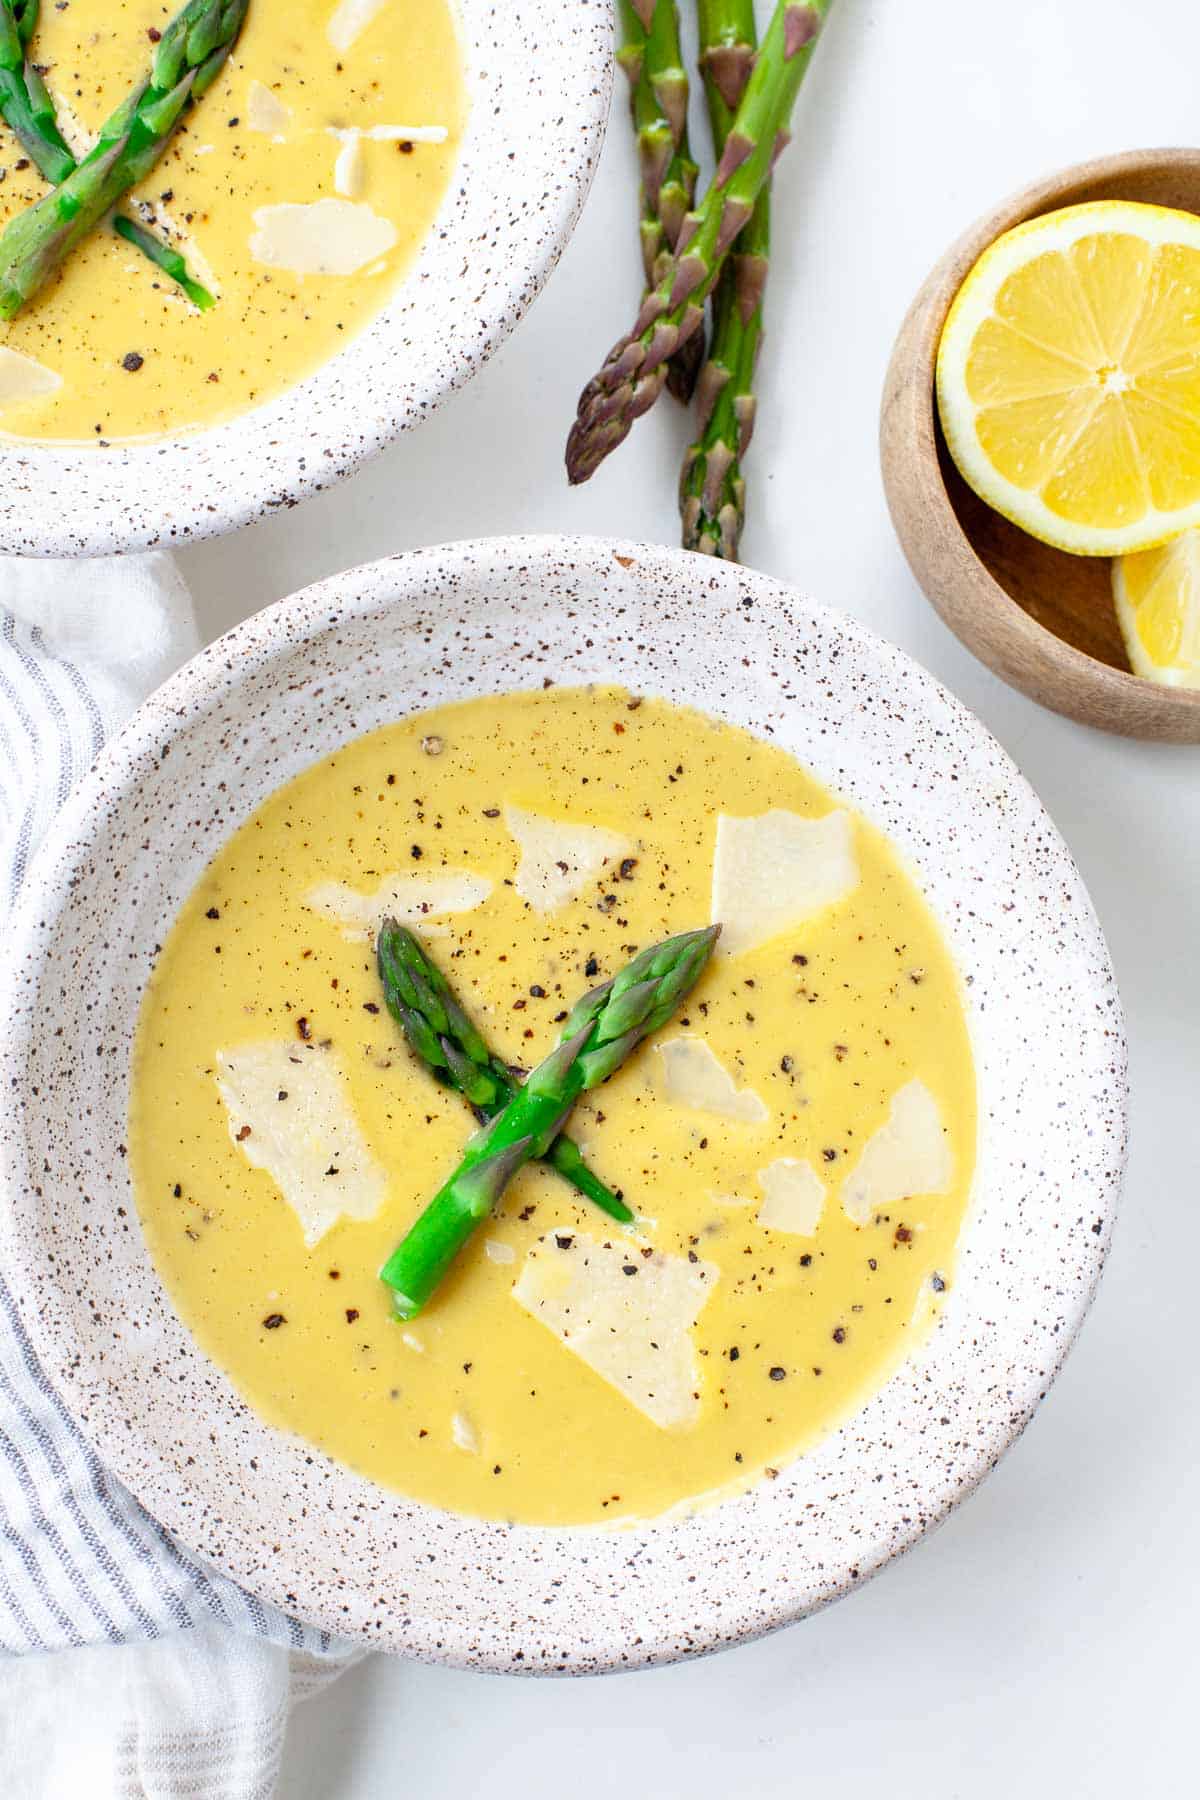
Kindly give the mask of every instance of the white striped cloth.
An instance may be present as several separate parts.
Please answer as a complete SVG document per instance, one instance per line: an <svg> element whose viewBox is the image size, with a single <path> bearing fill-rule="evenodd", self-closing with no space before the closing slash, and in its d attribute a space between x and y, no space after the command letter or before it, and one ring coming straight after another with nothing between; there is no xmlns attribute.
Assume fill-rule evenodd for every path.
<svg viewBox="0 0 1200 1800"><path fill-rule="evenodd" d="M273 1793L288 1706L349 1660L349 1647L268 1607L198 1561L156 1524L98 1462L40 1369L0 1270L0 1651L22 1661L0 1661L0 1787L6 1800L54 1800L86 1791L90 1800L264 1800ZM170 557L156 554L83 564L0 559L0 916L11 904L54 812L92 762L109 732L198 645L190 597Z"/></svg>

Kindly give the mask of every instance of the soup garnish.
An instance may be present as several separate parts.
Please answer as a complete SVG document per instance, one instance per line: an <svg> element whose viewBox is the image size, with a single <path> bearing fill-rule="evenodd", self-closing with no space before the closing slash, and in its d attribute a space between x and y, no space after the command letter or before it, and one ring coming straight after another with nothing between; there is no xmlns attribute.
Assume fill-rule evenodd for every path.
<svg viewBox="0 0 1200 1800"><path fill-rule="evenodd" d="M505 1108L517 1089L514 1070L491 1051L458 1002L447 979L413 933L389 917L381 925L377 942L377 962L387 1005L413 1053L425 1063L438 1080L462 1093L482 1123L489 1121ZM634 1217L628 1206L588 1167L580 1149L564 1132L558 1133L542 1157L581 1194L619 1222L630 1223Z"/></svg>
<svg viewBox="0 0 1200 1800"><path fill-rule="evenodd" d="M381 1278L392 1288L397 1316L410 1320L420 1312L461 1247L496 1206L513 1175L528 1162L546 1154L581 1095L604 1084L645 1040L667 1023L702 974L720 931L719 925L681 934L643 951L611 980L585 994L566 1015L558 1046L541 1061L482 1133L471 1142L454 1174L422 1212L381 1270Z"/></svg>

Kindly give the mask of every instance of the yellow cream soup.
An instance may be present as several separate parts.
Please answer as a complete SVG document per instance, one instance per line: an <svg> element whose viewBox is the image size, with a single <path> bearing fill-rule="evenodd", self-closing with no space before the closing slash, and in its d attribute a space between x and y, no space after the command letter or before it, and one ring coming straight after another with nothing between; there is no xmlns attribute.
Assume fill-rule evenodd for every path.
<svg viewBox="0 0 1200 1800"><path fill-rule="evenodd" d="M153 1257L178 1309L204 1348L266 1419L302 1434L356 1471L427 1502L470 1514L549 1524L645 1517L748 1485L778 1469L869 1395L934 1318L951 1279L974 1164L975 1077L954 967L928 909L884 837L838 805L787 753L695 712L588 688L498 696L424 713L356 740L273 795L213 861L170 933L144 1000L132 1081L131 1150L139 1207ZM643 946L709 920L720 814L740 824L736 853L721 862L725 894L741 882L725 941L677 1018L585 1099L570 1121L596 1173L623 1192L638 1222L627 1230L578 1197L543 1165L518 1175L449 1278L413 1323L394 1319L377 1269L431 1194L452 1171L474 1124L462 1098L439 1085L402 1042L381 1000L371 923L382 910L405 909L496 1051L527 1069L554 1045L564 1009ZM620 1334L608 1330L601 1373L554 1328L564 1267L629 1270L628 1293L657 1271L687 1297L687 1317L663 1313L659 1351L692 1362L682 1409L668 1424L649 1416L633 1365L646 1348L630 1340L630 1385L623 1388ZM251 1161L313 1081L338 1096L349 1122L296 1148L311 1177L336 1182L335 1203L372 1216L341 1217L311 1242L269 1168ZM756 896L786 896L789 878L771 866L775 829L841 834L840 891L781 934L744 948ZM262 1060L269 1091L256 1102L230 1077ZM530 1281L551 1297L549 1314L517 1298ZM309 1238L329 1220L305 1213Z"/></svg>
<svg viewBox="0 0 1200 1800"><path fill-rule="evenodd" d="M185 115L164 156L132 199L149 204L194 273L218 298L211 312L197 311L176 284L106 226L99 228L74 251L61 274L0 332L0 433L27 438L106 443L206 426L279 394L330 356L382 308L432 222L453 166L465 108L461 59L450 0L387 0L347 49L335 50L337 0L252 0L238 45L212 89ZM161 29L178 8L174 0L72 0L62 9L43 3L32 49L76 155L150 65L149 30ZM0 123L0 224L40 197L47 186ZM364 135L399 127L446 131L441 142ZM314 252L349 272L312 273ZM364 133L353 143L334 131Z"/></svg>

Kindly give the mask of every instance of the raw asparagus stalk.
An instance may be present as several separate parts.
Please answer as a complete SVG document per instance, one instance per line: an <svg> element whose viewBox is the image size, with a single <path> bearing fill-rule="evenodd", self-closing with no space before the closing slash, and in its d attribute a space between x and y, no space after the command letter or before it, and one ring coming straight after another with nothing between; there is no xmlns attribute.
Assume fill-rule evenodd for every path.
<svg viewBox="0 0 1200 1800"><path fill-rule="evenodd" d="M631 112L637 140L640 168L641 241L647 291L656 287L677 244L682 223L693 202L698 171L690 152L687 132L688 82L682 61L676 0L619 0L623 42L617 58L631 80ZM691 397L703 358L702 334L696 334L668 361L667 388L685 404Z"/></svg>
<svg viewBox="0 0 1200 1800"><path fill-rule="evenodd" d="M50 193L11 220L0 236L0 319L11 319L39 290L76 246L158 161L185 107L203 96L222 69L244 22L249 0L190 0L167 26L155 47L149 76L106 121L92 150Z"/></svg>
<svg viewBox="0 0 1200 1800"><path fill-rule="evenodd" d="M686 453L679 486L684 547L736 562L745 512L745 487L742 465L753 431L755 412L754 376L762 338L763 304L770 244L770 185L767 181L723 268L715 290L712 341L698 387L699 436ZM716 156L721 157L753 64L756 38L753 0L699 0L700 59Z"/></svg>
<svg viewBox="0 0 1200 1800"><path fill-rule="evenodd" d="M567 447L567 471L572 484L585 481L626 437L634 422L655 403L663 386L666 360L702 325L704 304L738 235L748 221L787 137L787 129L798 90L811 58L812 49L832 0L776 0L772 17L744 91L717 170L701 201L685 220L676 251L659 286L648 295L630 333L620 340L583 392Z"/></svg>
<svg viewBox="0 0 1200 1800"><path fill-rule="evenodd" d="M467 1240L494 1207L511 1177L529 1160L544 1155L559 1134L580 1094L605 1082L646 1037L664 1025L704 970L719 931L719 925L679 935L641 953L611 981L583 996L568 1016L559 1046L537 1066L500 1113L472 1139L457 1170L426 1207L381 1270L381 1277L393 1290L396 1314L408 1320L421 1311Z"/></svg>
<svg viewBox="0 0 1200 1800"><path fill-rule="evenodd" d="M53 187L63 183L78 165L60 130L54 106L40 74L28 57L28 49L39 15L40 0L0 0L0 114L42 175ZM176 282L200 310L209 310L215 303L212 294L191 276L183 256L140 222L119 214L112 220L114 231L141 251L151 262Z"/></svg>
<svg viewBox="0 0 1200 1800"><path fill-rule="evenodd" d="M492 1053L460 1005L447 981L414 934L391 918L384 920L377 938L377 962L387 1006L413 1051L442 1084L460 1091L483 1123L490 1120L505 1108L520 1086L508 1066ZM577 1144L562 1134L549 1147L545 1158L578 1192L620 1222L629 1223L634 1217L628 1206L589 1169Z"/></svg>

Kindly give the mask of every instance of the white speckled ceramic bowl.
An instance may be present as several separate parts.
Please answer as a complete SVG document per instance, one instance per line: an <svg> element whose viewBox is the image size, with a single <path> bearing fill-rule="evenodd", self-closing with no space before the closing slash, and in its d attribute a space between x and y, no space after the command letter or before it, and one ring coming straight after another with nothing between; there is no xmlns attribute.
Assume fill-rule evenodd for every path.
<svg viewBox="0 0 1200 1800"><path fill-rule="evenodd" d="M763 576L672 550L581 538L498 539L407 554L321 583L253 618L202 653L142 708L63 809L11 922L0 1012L0 1158L7 1198L0 1239L14 1293L47 1372L99 1453L171 1532L238 1581L289 1610L368 1643L452 1664L515 1671L592 1671L647 1664L713 1649L799 1618L848 1589L913 1542L971 1490L1021 1430L1067 1353L1099 1277L1123 1167L1126 1118L1125 1050L1120 1009L1100 928L1070 856L1029 786L977 721L898 649ZM980 1084L981 1143L974 1201L950 1303L929 1344L852 1419L774 1481L687 1520L618 1531L511 1528L442 1513L383 1490L257 1418L180 1324L145 1252L123 1153L132 1033L154 950L208 859L272 789L353 736L425 705L478 693L606 678L705 709L782 744L892 836L919 876L963 971Z"/></svg>
<svg viewBox="0 0 1200 1800"><path fill-rule="evenodd" d="M441 400L476 373L534 300L568 241L584 203L603 141L612 84L612 0L455 0L466 64L470 113L459 160L431 233L388 308L337 356L283 396L226 424L186 436L113 447L24 445L0 440L0 553L34 556L89 556L185 542L221 533L322 490L429 415Z"/></svg>

